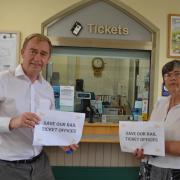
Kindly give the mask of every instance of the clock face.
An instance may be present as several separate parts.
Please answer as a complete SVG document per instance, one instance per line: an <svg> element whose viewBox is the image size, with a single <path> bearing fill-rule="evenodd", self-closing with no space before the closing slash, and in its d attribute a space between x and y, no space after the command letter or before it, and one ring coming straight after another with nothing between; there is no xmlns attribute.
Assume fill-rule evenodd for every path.
<svg viewBox="0 0 180 180"><path fill-rule="evenodd" d="M92 60L92 64L93 68L102 69L104 68L104 62L102 58L95 58Z"/></svg>

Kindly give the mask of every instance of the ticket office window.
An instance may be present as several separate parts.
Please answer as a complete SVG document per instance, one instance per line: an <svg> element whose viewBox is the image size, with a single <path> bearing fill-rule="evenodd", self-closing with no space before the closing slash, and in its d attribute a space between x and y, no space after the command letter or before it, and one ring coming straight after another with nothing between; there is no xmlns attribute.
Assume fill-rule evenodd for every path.
<svg viewBox="0 0 180 180"><path fill-rule="evenodd" d="M143 108L145 108L146 116L148 113L149 88L150 76L150 51L132 50L89 48L87 48L54 47L51 59L46 69L46 79L50 82L52 86L67 85L67 86L71 85L75 87L74 110L76 112L82 112L86 113L86 118L95 121L101 121L104 116L108 122L116 122L120 120L134 120L134 116L133 114L138 102L146 101L146 107L142 107L142 104L137 107L142 109L137 120L144 118L146 121L147 117L142 117L143 113Z"/></svg>

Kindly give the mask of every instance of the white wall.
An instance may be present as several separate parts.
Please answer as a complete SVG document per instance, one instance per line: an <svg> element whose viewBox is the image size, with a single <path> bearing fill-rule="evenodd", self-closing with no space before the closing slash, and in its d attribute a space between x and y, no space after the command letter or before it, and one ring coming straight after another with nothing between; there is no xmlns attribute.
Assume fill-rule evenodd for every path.
<svg viewBox="0 0 180 180"><path fill-rule="evenodd" d="M37 0L26 1L24 0L0 0L0 30L2 31L6 30L15 31L21 31L21 40L27 35L34 32L41 32L41 23L61 11L76 3L80 2L80 0ZM157 81L155 85L156 89L155 88L156 94L155 92L156 98L161 92L161 81L162 83L161 74L161 68L163 64L170 60L167 57L167 15L170 13L180 13L180 1L176 0L153 0L149 1L145 0L116 0L122 2L142 15L158 28L160 29L160 34L159 55L158 62L156 62L156 67L160 68L157 74Z"/></svg>

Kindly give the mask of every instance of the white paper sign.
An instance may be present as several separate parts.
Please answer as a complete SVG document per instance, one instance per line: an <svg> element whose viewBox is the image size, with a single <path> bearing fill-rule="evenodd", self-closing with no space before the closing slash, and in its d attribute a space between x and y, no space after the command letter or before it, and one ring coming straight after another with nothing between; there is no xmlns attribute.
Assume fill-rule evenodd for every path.
<svg viewBox="0 0 180 180"><path fill-rule="evenodd" d="M74 104L74 86L60 86L60 105L63 106L73 106Z"/></svg>
<svg viewBox="0 0 180 180"><path fill-rule="evenodd" d="M151 122L138 122L123 121L119 122L119 132L120 146L122 151L127 152L133 152L138 148L143 148L144 150L144 154L151 155L165 156L165 146L164 129L164 125L163 123Z"/></svg>
<svg viewBox="0 0 180 180"><path fill-rule="evenodd" d="M1 33L0 36L0 72L1 70L14 69L16 67L17 53L17 37L15 33Z"/></svg>
<svg viewBox="0 0 180 180"><path fill-rule="evenodd" d="M38 114L41 118L42 119L40 124L35 126L34 130L34 134L33 145L62 146L67 146L73 144L78 144L81 138L82 134L85 117L84 113L64 112L52 110L46 111L40 110L39 109Z"/></svg>

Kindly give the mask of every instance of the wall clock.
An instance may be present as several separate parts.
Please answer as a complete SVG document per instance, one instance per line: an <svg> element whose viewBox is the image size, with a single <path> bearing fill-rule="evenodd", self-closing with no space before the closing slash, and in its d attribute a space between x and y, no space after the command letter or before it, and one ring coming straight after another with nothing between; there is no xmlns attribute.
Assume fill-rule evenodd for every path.
<svg viewBox="0 0 180 180"><path fill-rule="evenodd" d="M96 76L100 76L103 70L104 70L105 64L103 58L99 57L96 57L92 59L92 67L94 71L94 75Z"/></svg>

